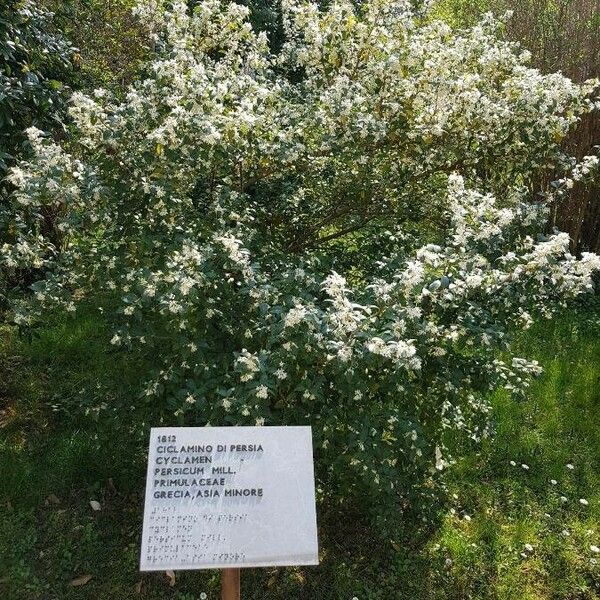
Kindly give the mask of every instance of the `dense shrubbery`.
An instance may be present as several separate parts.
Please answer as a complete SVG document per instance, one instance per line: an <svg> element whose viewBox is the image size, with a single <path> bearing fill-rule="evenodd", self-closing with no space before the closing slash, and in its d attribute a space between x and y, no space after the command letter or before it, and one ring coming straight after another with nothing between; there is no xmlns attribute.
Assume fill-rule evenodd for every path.
<svg viewBox="0 0 600 600"><path fill-rule="evenodd" d="M6 179L8 169L30 151L25 129L34 125L56 135L65 131L64 121L67 109L66 102L70 91L64 80L72 73L71 59L75 56L73 47L56 29L52 13L29 0L9 0L0 6L0 244L15 242L18 234L14 227L7 198L13 188ZM6 290L23 282L23 272L15 278L15 273L9 274L0 267L0 323L6 306Z"/></svg>
<svg viewBox="0 0 600 600"><path fill-rule="evenodd" d="M600 6L596 0L439 0L436 4L437 13L456 26L467 26L478 21L485 12L492 11L496 14L504 14L509 11L505 32L509 39L517 40L532 53L532 64L544 72L560 71L577 82L600 75ZM571 240L571 248L578 252L584 250L600 252L600 181L591 184L578 185L568 198L557 204L551 214L550 223L569 233ZM591 153L597 153L597 145L600 138L600 119L596 113L584 118L563 143L569 152L580 158Z"/></svg>
<svg viewBox="0 0 600 600"><path fill-rule="evenodd" d="M145 395L155 399L157 417L172 412L185 424L314 424L320 494L336 504L361 499L386 524L431 492L430 477L446 465L457 442L487 436L487 392L500 386L521 393L538 365L516 356L500 361L497 348L506 348L510 331L589 289L597 256L571 257L565 234L541 235L549 198L565 192L598 165L594 156L575 166L562 155L558 144L582 115L594 109L595 81L579 86L560 75L544 75L526 66L527 56L514 45L499 40L491 19L458 36L443 23L422 18L409 2L375 0L356 11L350 3L336 1L323 13L311 4L285 2L282 52L271 55L265 34L254 34L245 7L208 0L189 13L181 1L164 11L156 2L141 3L139 13L155 33L160 53L147 79L131 87L122 104L100 89L92 96L74 95L71 111L76 133L66 148L55 144L33 127L28 132L37 157L12 170L9 179L17 189L6 217L19 239L2 247L0 260L5 271L35 267L47 275L34 285L35 299L14 303L14 322L26 327L50 305L74 312L81 303L97 308L114 324L113 347L147 356L157 368L146 376ZM563 168L565 174L538 205L527 202L530 187L543 170Z"/></svg>
<svg viewBox="0 0 600 600"><path fill-rule="evenodd" d="M22 130L33 125L46 129L62 126L65 98L62 81L65 74L70 70L73 48L61 35L52 30L52 13L35 5L31 0L7 0L0 8L0 180L5 178L7 166L13 164L15 156L21 152L21 146L27 140ZM0 191L4 184L0 181Z"/></svg>

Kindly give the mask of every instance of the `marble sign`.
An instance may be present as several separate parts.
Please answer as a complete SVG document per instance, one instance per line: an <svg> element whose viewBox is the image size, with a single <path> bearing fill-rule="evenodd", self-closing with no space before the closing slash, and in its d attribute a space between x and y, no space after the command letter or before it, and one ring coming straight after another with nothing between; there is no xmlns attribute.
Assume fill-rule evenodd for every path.
<svg viewBox="0 0 600 600"><path fill-rule="evenodd" d="M150 440L140 566L142 571L163 570L277 566L318 564L318 555L311 427L212 427L152 428Z"/></svg>

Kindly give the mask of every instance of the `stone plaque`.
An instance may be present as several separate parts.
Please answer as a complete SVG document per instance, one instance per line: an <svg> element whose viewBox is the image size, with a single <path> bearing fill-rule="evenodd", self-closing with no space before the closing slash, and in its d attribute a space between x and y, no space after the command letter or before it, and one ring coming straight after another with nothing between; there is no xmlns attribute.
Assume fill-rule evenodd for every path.
<svg viewBox="0 0 600 600"><path fill-rule="evenodd" d="M277 566L318 564L318 555L311 427L182 427L182 428L152 428L149 450L144 517L141 550L141 571L163 570Z"/></svg>

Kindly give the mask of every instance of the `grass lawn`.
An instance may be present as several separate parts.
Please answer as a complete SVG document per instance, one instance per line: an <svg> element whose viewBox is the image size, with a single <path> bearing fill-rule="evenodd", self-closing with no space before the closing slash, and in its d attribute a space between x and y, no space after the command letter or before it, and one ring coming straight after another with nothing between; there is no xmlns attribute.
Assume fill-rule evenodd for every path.
<svg viewBox="0 0 600 600"><path fill-rule="evenodd" d="M350 518L341 521L320 508L322 563L319 568L259 569L242 573L242 595L244 599L445 600L569 600L600 599L600 538L600 316L569 313L531 329L515 343L520 355L539 359L546 373L532 385L527 401L518 402L499 392L493 399L497 437L446 470L449 503L436 526L425 535L409 535L419 525L408 523L404 542L374 540L367 529ZM138 568L147 436L151 423L143 422L149 407L137 396L135 384L140 365L118 359L105 350L97 321L80 316L75 321L54 323L30 343L18 339L13 330L0 330L0 600L93 600L159 599L197 600L203 591L209 600L218 598L218 575L206 571L178 573L173 587L164 573L140 575ZM90 500L99 501L103 510L93 511Z"/></svg>

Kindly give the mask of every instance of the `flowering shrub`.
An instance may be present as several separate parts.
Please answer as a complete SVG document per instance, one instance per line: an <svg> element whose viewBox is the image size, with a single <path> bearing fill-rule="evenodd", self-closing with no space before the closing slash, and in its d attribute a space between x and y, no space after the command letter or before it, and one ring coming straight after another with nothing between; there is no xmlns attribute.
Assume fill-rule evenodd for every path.
<svg viewBox="0 0 600 600"><path fill-rule="evenodd" d="M574 164L544 201L531 203L528 190L543 169L569 163L560 153L559 142L583 113L593 110L596 81L579 86L558 74L544 75L526 66L527 54L499 39L492 19L459 34L427 18L408 1L374 0L356 11L349 2L336 1L323 13L315 5L288 1L283 4L285 39L281 53L271 56L265 35L252 32L244 6L207 0L189 14L184 3L174 2L166 9L149 0L137 12L153 29L160 52L149 78L132 87L122 104L100 89L90 98L77 93L72 100L73 138L62 148L29 129L36 157L11 171L10 180L18 188L6 219L18 234L18 243L4 246L0 255L5 270L34 266L47 274L33 286L35 299L14 304L14 320L25 327L44 307L58 304L73 312L80 303L96 307L115 325L112 346L152 356L156 371L145 375L144 395L156 399L157 414L169 410L189 424L313 424L320 494L332 503L364 498L385 523L430 491L428 478L445 467L457 442L488 435L488 392L501 386L521 394L538 365L516 356L501 361L497 349L506 349L509 333L589 289L597 256L570 257L566 234L541 235L551 197L568 192L569 182L597 165L591 157L583 167ZM52 235L43 231L44 214L56 214Z"/></svg>

